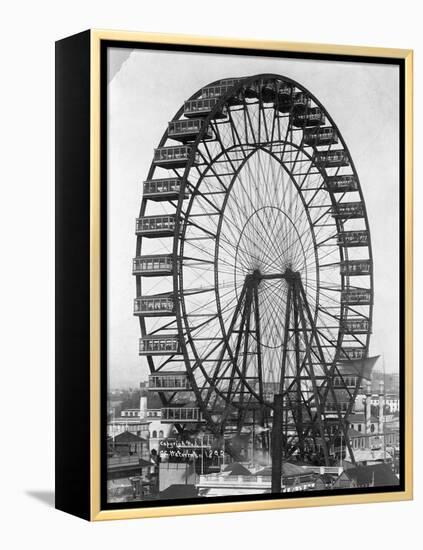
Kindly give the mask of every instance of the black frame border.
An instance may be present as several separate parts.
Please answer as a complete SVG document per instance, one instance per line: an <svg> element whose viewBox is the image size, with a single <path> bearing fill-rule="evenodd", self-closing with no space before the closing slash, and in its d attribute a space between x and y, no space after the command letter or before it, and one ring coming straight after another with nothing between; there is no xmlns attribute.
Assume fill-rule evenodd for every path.
<svg viewBox="0 0 423 550"><path fill-rule="evenodd" d="M405 491L405 435L406 431L405 418L405 328L406 321L405 296L405 190L406 186L405 161L406 130L405 125L405 58L371 57L361 55L310 53L280 50L191 45L115 40L100 40L100 212L100 309L101 313L100 332L100 412L101 419L100 440L100 502L101 510L120 510L145 509L161 507L195 505L205 505L236 502L253 502L320 497L335 497L346 495L375 494ZM372 488L357 488L353 490L319 491L306 491L298 493L251 495L228 497L193 498L127 503L107 503L107 496L107 310L107 187L108 183L107 168L108 135L107 128L107 50L112 47L117 48L142 49L175 52L201 53L314 60L319 61L349 62L391 65L398 66L399 70L399 203L400 248L399 269L400 301L399 313L400 389L400 482L398 486L388 486Z"/></svg>

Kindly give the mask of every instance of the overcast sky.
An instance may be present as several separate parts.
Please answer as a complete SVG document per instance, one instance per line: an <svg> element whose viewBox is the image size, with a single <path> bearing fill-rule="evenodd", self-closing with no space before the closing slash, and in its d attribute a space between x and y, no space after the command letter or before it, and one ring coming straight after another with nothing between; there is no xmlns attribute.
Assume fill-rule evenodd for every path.
<svg viewBox="0 0 423 550"><path fill-rule="evenodd" d="M131 273L131 261L135 254L134 221L138 214L142 193L142 182L146 177L153 153L169 121L187 98L200 88L217 79L258 74L266 72L280 74L296 80L316 96L332 116L346 141L359 175L369 217L374 259L374 314L370 353L383 355L387 373L398 371L398 184L398 121L399 103L398 93L399 73L397 67L384 65L297 60L134 50L111 48L109 52L109 94L108 117L109 144L108 159L108 215L109 231L108 254L108 348L109 382L111 387L134 386L147 377L147 367L144 359L138 356L139 323L132 313L135 294L135 280ZM376 368L383 368L381 359Z"/></svg>

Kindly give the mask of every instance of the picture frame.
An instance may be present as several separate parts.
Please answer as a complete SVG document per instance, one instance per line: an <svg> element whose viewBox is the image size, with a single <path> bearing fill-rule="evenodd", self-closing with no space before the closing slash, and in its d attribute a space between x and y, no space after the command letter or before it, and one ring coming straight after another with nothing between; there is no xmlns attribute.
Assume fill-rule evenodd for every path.
<svg viewBox="0 0 423 550"><path fill-rule="evenodd" d="M246 40L102 30L89 30L56 42L56 508L91 521L406 500L412 499L412 85L412 50ZM140 375L139 407L128 406L132 394L122 390L112 408L112 376L135 376L128 366L131 358L150 371L149 379ZM130 347L125 330L137 322L125 308L126 282L136 277L135 312L141 328L140 349ZM136 256L122 258L119 228L140 206L135 235L131 235ZM202 298L209 288L213 284L214 299L210 317L219 318L220 328L206 320L206 331L189 321L203 315L210 302ZM153 436L151 411L159 410L164 435ZM166 488L160 485L164 467L178 472ZM392 235L377 205L379 199L392 217ZM207 202L221 220L214 233L211 212L203 208ZM212 232L213 245L197 245L203 234ZM374 364L383 364L383 379L372 375ZM387 379L392 383L392 410L388 410ZM149 408L146 400L154 393L162 403ZM168 278L153 294L156 275ZM138 194L138 205L129 194L124 181ZM130 137L138 145L125 157ZM204 277L194 270L212 264ZM177 219L164 208L163 202L174 207ZM167 325L169 309L180 311ZM123 76L113 87L110 74ZM157 149L150 165L143 158ZM258 181L267 181L266 192L259 190ZM386 186L373 177L379 169ZM212 353L211 339L221 341ZM372 319L373 306L383 312ZM388 259L391 275L383 275ZM186 286L202 279L202 287ZM126 268L129 278L118 279ZM366 175L360 186L360 168ZM377 235L371 248L370 233ZM237 65L241 73L229 73ZM205 366L209 360L220 367ZM328 326L330 316L337 326Z"/></svg>

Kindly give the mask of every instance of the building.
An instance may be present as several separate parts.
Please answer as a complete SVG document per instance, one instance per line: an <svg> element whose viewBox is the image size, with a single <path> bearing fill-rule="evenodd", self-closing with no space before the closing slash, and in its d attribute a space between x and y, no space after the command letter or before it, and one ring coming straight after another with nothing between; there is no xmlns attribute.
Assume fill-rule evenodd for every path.
<svg viewBox="0 0 423 550"><path fill-rule="evenodd" d="M242 475L233 474L230 468L215 474L200 475L196 484L199 496L211 497L220 496L246 495L257 494L266 494L271 492L271 466L255 472L254 474L248 471ZM282 468L281 491L284 493L311 490L314 488L316 476L314 473L308 471L303 467L288 463L284 463Z"/></svg>
<svg viewBox="0 0 423 550"><path fill-rule="evenodd" d="M367 418L365 413L357 413L349 416L349 422L350 428L359 433L364 434L377 434L379 430L379 422L377 418L371 415L367 424Z"/></svg>
<svg viewBox="0 0 423 550"><path fill-rule="evenodd" d="M171 500L189 498L198 498L198 492L195 485L183 484L173 484L161 492L160 491L159 498L162 500Z"/></svg>
<svg viewBox="0 0 423 550"><path fill-rule="evenodd" d="M150 451L154 449L158 452L161 441L169 437L173 430L173 424L165 423L161 422L162 414L162 403L159 397L156 393L149 392L146 396L141 395L140 404L140 409L144 411L145 417L148 424L150 447Z"/></svg>
<svg viewBox="0 0 423 550"><path fill-rule="evenodd" d="M135 455L127 455L125 456L114 456L108 458L107 471L107 486L108 502L127 502L133 500L143 500L145 496L152 494L151 485L149 474L151 463Z"/></svg>
<svg viewBox="0 0 423 550"><path fill-rule="evenodd" d="M128 431L125 431L113 437L109 437L108 442L108 456L136 456L145 460L149 460L150 456L148 441Z"/></svg>
<svg viewBox="0 0 423 550"><path fill-rule="evenodd" d="M107 480L108 502L126 502L132 500L141 500L152 492L150 475L152 466L149 449L148 440L139 437L128 431L126 431L108 439Z"/></svg>
<svg viewBox="0 0 423 550"><path fill-rule="evenodd" d="M127 419L132 419L136 418L139 419L140 417L140 410L138 409L126 409L121 411L121 417L123 417Z"/></svg>
<svg viewBox="0 0 423 550"><path fill-rule="evenodd" d="M360 396L358 406L361 402L363 406L362 411L356 406L356 412L350 416L349 420L351 428L359 432L367 434L381 434L386 433L385 424L392 419L391 415L398 412L400 407L399 398L397 394L386 394L384 383L381 379L379 383L379 392L376 394L372 393L372 387L368 382L364 398Z"/></svg>
<svg viewBox="0 0 423 550"><path fill-rule="evenodd" d="M370 443L369 440L369 436L368 436L360 430L359 432L353 428L348 428L348 436L351 447L354 451L358 449L363 449L369 447Z"/></svg>
<svg viewBox="0 0 423 550"><path fill-rule="evenodd" d="M348 437L354 456L355 462L361 464L374 464L394 461L395 451L399 444L399 436L400 432L399 421L392 413L388 415L386 406L388 402L399 410L399 401L397 402L395 396L391 398L391 394L385 394L385 389L383 380L379 380L379 391L377 395L373 394L370 384L367 385L364 402L364 410L361 412L357 412L349 417L349 424ZM377 411L377 416L372 415L372 409ZM349 460L348 454L343 453L347 461Z"/></svg>
<svg viewBox="0 0 423 550"><path fill-rule="evenodd" d="M395 486L399 484L399 480L393 472L391 465L387 464L376 464L346 469L336 480L333 485L333 489L345 489L365 487L378 487Z"/></svg>
<svg viewBox="0 0 423 550"><path fill-rule="evenodd" d="M384 384L385 388L388 393L397 394L399 393L400 384L399 373L384 373L384 371L374 370L372 374L372 388L374 393L377 393L381 382Z"/></svg>
<svg viewBox="0 0 423 550"><path fill-rule="evenodd" d="M400 409L400 402L399 395L395 393L387 393L384 397L385 412L387 410L386 414L398 413ZM371 404L375 407L379 406L380 395L374 393L371 398Z"/></svg>
<svg viewBox="0 0 423 550"><path fill-rule="evenodd" d="M336 476L329 474L324 473L320 475L316 478L314 486L314 490L319 491L325 490L332 489L335 481L336 480Z"/></svg>
<svg viewBox="0 0 423 550"><path fill-rule="evenodd" d="M159 466L159 488L160 494L168 488L175 485L185 485L194 486L196 478L194 463L178 462L174 463L168 462L162 462Z"/></svg>
<svg viewBox="0 0 423 550"><path fill-rule="evenodd" d="M147 420L141 417L140 409L123 409L121 412L119 417L113 417L108 423L108 436L113 437L125 432L129 432L139 437L148 438L149 434L149 426Z"/></svg>
<svg viewBox="0 0 423 550"><path fill-rule="evenodd" d="M160 441L168 437L173 429L173 425L168 423L161 423L162 404L160 399L157 394L150 392L144 387L142 387L139 402L139 408L129 408L123 409L118 417L112 417L108 423L108 436L113 438L125 432L129 432L139 437L149 440L150 450L154 449L158 451Z"/></svg>
<svg viewBox="0 0 423 550"><path fill-rule="evenodd" d="M354 458L356 466L365 466L381 464L386 464L393 465L393 454L387 450L382 448L374 449L365 448L361 449L354 450ZM351 461L350 457L347 455L343 463L344 468L347 469L354 467L354 465Z"/></svg>

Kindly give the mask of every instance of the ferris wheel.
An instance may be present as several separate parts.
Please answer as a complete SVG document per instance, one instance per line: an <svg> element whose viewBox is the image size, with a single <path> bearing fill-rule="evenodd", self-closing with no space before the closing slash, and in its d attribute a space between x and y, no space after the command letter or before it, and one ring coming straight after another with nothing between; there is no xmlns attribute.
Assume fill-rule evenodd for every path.
<svg viewBox="0 0 423 550"><path fill-rule="evenodd" d="M139 317L141 335L138 352L147 359L151 374L148 388L160 394L162 421L180 426L203 425L214 434L239 433L253 421L265 427L271 422L274 394L283 394L284 419L283 432L285 455L297 453L304 458L318 448L327 463L335 439L344 433L362 381L356 371L347 369L351 361L365 359L368 355L373 303L373 276L370 231L361 186L349 150L337 126L320 102L302 85L284 76L264 74L220 80L199 89L175 114L156 149L143 188L140 212L136 222L137 246L133 266L137 293L133 313Z"/></svg>

